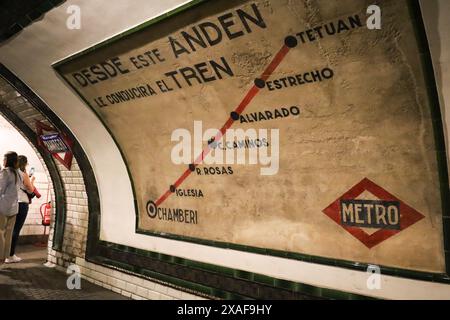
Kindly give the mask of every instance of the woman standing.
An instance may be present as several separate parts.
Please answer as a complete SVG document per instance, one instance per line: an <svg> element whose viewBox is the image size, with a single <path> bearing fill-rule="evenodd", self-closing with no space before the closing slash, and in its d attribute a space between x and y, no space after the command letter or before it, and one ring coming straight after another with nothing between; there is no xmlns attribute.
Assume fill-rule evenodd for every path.
<svg viewBox="0 0 450 320"><path fill-rule="evenodd" d="M14 152L9 152L5 154L3 164L4 169L0 171L0 264L3 264L10 251L12 238L13 229L18 211L18 190L19 192L21 178L17 171L18 165L18 155Z"/></svg>
<svg viewBox="0 0 450 320"><path fill-rule="evenodd" d="M34 189L34 184L35 177L30 178L27 172L26 168L28 164L27 156L20 155L18 158L18 164L19 172L17 172L21 175L20 184L20 188L18 192L18 201L19 205L18 212L15 222L13 232L10 252L8 258L6 258L5 263L14 263L19 262L23 259L15 255L15 252L20 232L25 222L29 209L29 200L28 193L33 193Z"/></svg>

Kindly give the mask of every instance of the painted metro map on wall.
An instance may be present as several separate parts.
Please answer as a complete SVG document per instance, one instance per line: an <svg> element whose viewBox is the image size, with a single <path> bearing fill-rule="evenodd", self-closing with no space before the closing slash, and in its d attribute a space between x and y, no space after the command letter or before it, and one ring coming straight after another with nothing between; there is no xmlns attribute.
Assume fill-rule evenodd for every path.
<svg viewBox="0 0 450 320"><path fill-rule="evenodd" d="M355 0L288 1L284 0L218 1L199 4L176 15L142 28L107 44L73 57L56 67L63 77L96 112L115 138L123 153L132 177L138 207L137 232L219 242L432 272L444 272L442 217L437 161L430 110L418 44L407 1L378 1L382 12L382 29L373 31L366 27L368 1ZM250 156L242 163L215 163L210 160L223 153L243 152ZM227 135L232 129L253 130L259 135L229 140ZM265 163L250 161L252 151L255 157L264 154L272 157ZM191 141L176 133L191 133ZM185 160L174 161L174 154Z"/></svg>

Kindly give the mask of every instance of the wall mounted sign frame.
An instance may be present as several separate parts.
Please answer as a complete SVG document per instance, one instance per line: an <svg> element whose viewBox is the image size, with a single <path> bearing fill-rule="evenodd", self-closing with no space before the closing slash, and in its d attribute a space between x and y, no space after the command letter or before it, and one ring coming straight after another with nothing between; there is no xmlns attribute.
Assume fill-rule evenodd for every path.
<svg viewBox="0 0 450 320"><path fill-rule="evenodd" d="M226 3L222 1L218 6L217 12L202 4L208 1L195 1L191 6L182 7L191 10L177 10L171 14L163 16L168 19L159 18L55 64L55 69L95 112L106 127L110 131L124 157L124 161L128 164L138 206L136 232L221 247L353 268L359 268L370 263L381 265L383 273L416 277L421 275L425 279L438 278L445 282L448 277L446 275L449 270L448 253L449 252L449 240L448 240L449 225L448 225L448 182L445 154L441 151L445 149L439 107L428 47L417 1L406 1L394 5L392 2L380 2L381 5L388 3L393 6L386 10L386 16L392 27L387 29L400 31L404 42L400 44L411 51L407 50L407 59L417 59L418 57L423 60L416 60L415 78L419 81L424 95L421 96L419 105L412 101L407 100L411 91L406 90L402 92L389 91L396 87L388 86L386 81L396 79L396 84L403 83L405 87L402 90L408 87L407 75L402 66L397 68L395 62L398 56L386 58L379 52L381 58L376 63L369 59L376 59L377 54L364 56L360 64L345 64L346 68L339 68L339 63L335 64L328 62L336 71L332 83L321 85L311 91L305 89L303 95L293 94L301 99L293 102L292 93L296 88L280 88L276 100L288 98L286 101L279 100L287 104L292 102L299 105L309 104L316 107L310 109L303 107L302 112L305 112L312 119L315 114L320 119L322 126L316 127L327 133L330 130L331 138L321 137L333 145L337 142L332 137L342 137L341 149L336 151L343 156L341 164L349 161L349 155L358 159L358 155L345 147L350 141L344 135L338 135L336 132L355 127L355 124L341 115L350 114L366 125L362 125L360 133L365 129L365 137L377 137L373 145L380 148L364 149L365 140L354 140L358 147L363 146L362 158L356 160L353 166L341 165L341 168L349 169L342 176L323 176L323 183L317 184L318 190L327 190L321 195L321 198L311 201L312 208L293 209L295 205L289 206L290 200L280 204L287 206L293 210L275 210L273 206L271 212L295 213L290 217L284 216L285 224L280 224L280 229L289 226L289 223L301 222L310 227L315 225L321 226L322 230L316 230L310 234L323 234L326 241L328 236L332 240L328 248L326 243L310 243L320 249L321 253L316 250L300 246L292 247L283 242L276 243L277 237L269 238L275 240L266 245L260 240L245 238L245 233L237 240L224 233L220 239L212 237L209 233L198 233L170 227L162 222L159 226L157 222L150 220L156 209L161 208L161 199L169 199L164 195L170 195L171 204L176 209L181 202L173 199L175 197L170 186L178 187L177 182L178 175L171 179L160 178L158 181L136 179L137 175L132 173L137 169L129 160L131 157L129 141L144 146L146 142L134 140L136 137L128 132L120 131L117 121L129 122L128 127L136 131L139 136L157 136L160 137L159 141L167 141L157 135L143 135L140 130L135 130L140 118L145 126L150 127L146 130L168 131L157 126L168 122L156 118L150 122L156 125L148 126L149 123L144 121L146 118L137 111L147 108L147 111L152 105L152 99L157 99L158 96L174 94L170 88L174 89L169 83L150 78L139 69L146 69L139 62L144 63L139 57L141 55L138 53L149 46L162 47L172 42L166 40L183 33L179 33L180 30L193 30L196 25L199 29L202 23L219 20L226 20L226 17L235 12L235 17L242 17L250 14L254 21L258 21L258 15L251 5L256 4L258 8L263 8L259 1L231 1ZM394 199L401 199L426 218L419 220L412 226L382 243L370 248L360 243L334 222L320 212L334 199L339 196L364 177L368 176L385 190L388 190ZM207 50L208 60L217 54L236 53L231 57L225 56L225 61L221 59L214 62L223 62L222 69L228 70L224 62L233 61L234 64L240 65L247 74L238 73L240 79L246 79L238 90L244 93L249 88L254 91L261 89L257 82L252 81L261 74L248 67L248 53L245 48L255 49L255 52L261 53L259 56L251 58L258 58L266 63L260 63L260 70L265 81L272 81L268 77L269 70L274 80L279 80L278 84L274 82L266 86L264 95L270 88L283 87L281 74L294 74L296 70L301 73L301 76L308 75L308 72L298 65L298 61L305 61L306 58L312 58L307 61L315 61L314 51L303 50L302 54L289 47L294 46L294 41L288 36L294 34L295 30L306 30L302 33L299 31L299 37L296 42L304 47L308 30L301 26L289 25L289 19L282 15L277 17L276 11L283 6L278 6L283 1L271 1L273 4L270 9L274 9L274 18L261 9L261 15L267 18L267 25L274 25L273 21L278 21L278 25L283 27L276 38L276 41L272 38L273 35L265 37L264 30L252 31L260 41L253 40L248 42L244 41L236 46L227 47L226 45L222 49L225 51ZM426 145L433 146L424 152L425 159L415 171L419 176L415 177L410 174L411 170L406 167L401 157L396 157L394 153L384 157L382 161L375 157L361 169L357 165L358 161L363 161L369 155L380 155L399 147L399 150L409 144L398 137L403 134L408 137L418 137L412 133L418 119L414 112L408 113L407 109L402 109L402 106L411 106L412 110L426 106L425 108L427 125ZM355 55L363 53L367 45L355 46L355 53L349 48L352 48L350 37L356 37L363 42L366 39L378 40L392 40L393 34L382 33L379 36L369 35L363 28L354 28L358 30L347 30L349 33L336 42L330 41L329 53L340 48L346 48ZM99 67L103 61L108 61L108 64L115 64L116 72L123 73L123 77L119 76L112 82L115 86L113 92L106 91L102 84L96 85L88 69L99 73ZM327 97L326 91L341 86L346 89L346 95L342 94L341 99L349 99L348 101L328 105L324 97L316 96L311 92L318 92L323 89ZM419 234L435 234L435 239L427 243L432 243L432 247L420 247L420 249L434 257L429 261L417 259L415 245L419 243L427 244L420 239ZM399 124L405 125L404 130L395 137L398 140L390 140L387 136L380 135L380 132L389 134L390 130L377 130L376 126L369 126L376 118L377 121L387 121L385 124L390 128L398 128ZM408 177L419 182L421 177L429 184L422 189L427 189L428 194L422 192L419 197L431 206L424 206L423 202L417 202L414 192L404 186L411 186L411 181ZM389 92L392 96L391 104L380 101L381 104L364 109L363 101L367 101L367 94L372 94L380 99L386 96L382 92ZM369 92L363 88L356 86L369 80L360 78L365 74L373 76L376 75L378 85L382 86ZM309 199L296 187L286 191L286 194L292 194L291 200L302 196L302 202L307 204ZM288 179L284 184L276 183L276 185L286 185L286 186L308 185L308 175L299 176L297 185ZM363 194L363 199L344 199L344 200L354 200L356 205L358 201L365 201L364 203L370 205L375 203L374 201L390 201L390 199L374 200L370 194ZM321 110L320 107L325 105L343 109L331 116L330 121L326 127L324 120L328 112L336 112L333 109ZM373 169L378 165L385 165L384 168L394 167L393 174L383 176ZM204 98L206 96L196 93L194 85L189 85L189 81L186 81L187 87L182 89L188 91L190 97ZM316 22L316 25L335 20L335 27L343 24L340 22L345 15L329 17L323 21ZM221 86L220 81L213 82L219 88L214 90L216 94L226 87L232 86L232 79L224 80L225 84ZM199 177L196 177L194 184L202 185L202 188L210 194L217 194L217 191L202 183ZM136 83L136 76L154 85L154 87L133 86ZM169 37L146 36L152 34L156 26L159 30L167 31ZM374 257L392 247L394 256L378 259ZM173 104L173 99L160 101L163 102L171 101L171 106L190 108L198 103ZM122 117L130 107L137 112L128 112L139 117L139 119L125 119ZM291 173L300 172L302 167L291 168L285 176L291 179L296 176ZM261 49L255 43L268 44L267 47L275 50L269 52L257 51ZM286 127L293 128L298 118L282 120L286 121ZM229 106L227 108L218 112L221 115L231 114L228 112L237 110ZM245 215L254 218L251 214L253 209L245 208L242 221L245 222ZM260 105L266 105L274 102L268 98L258 101ZM255 186L266 186L268 184L260 181L253 176ZM414 246L408 248L398 246L399 242L414 244ZM296 137L302 136L302 132L298 132L286 141L295 141ZM223 101L228 101L229 97L239 97L239 95L225 91L228 98ZM208 215L215 211L208 207L203 216L207 219ZM252 175L244 168L240 173L247 178ZM400 261L397 252L409 252L409 257L401 256ZM304 128L308 127L308 117L304 118L300 117L300 121L304 121ZM386 114L392 114L392 122L388 123L390 120L383 120L380 115L386 119ZM141 149L155 150L157 145L149 145ZM347 10L347 18L349 13L362 12L364 8L358 8L362 10ZM152 162L161 166L161 159L151 158ZM327 66L328 63L317 61L314 64L318 66ZM168 172L176 172L166 164L163 167ZM397 163L386 163L385 159L397 159ZM157 117L160 112L152 109L151 115ZM430 164L431 172L420 170ZM387 146L386 143L390 141L396 141L397 145ZM340 246L338 251L334 246L338 237ZM178 113L173 111L168 113L172 119ZM266 201L271 201L269 195L260 197ZM390 106L389 112L377 107ZM314 98L305 103L308 93ZM399 16L393 9L397 6L401 13ZM363 120L364 114L370 114L371 118ZM310 158L310 163L324 163ZM242 222L233 215L231 221ZM363 97L354 94L359 91L364 93ZM355 86L355 91L349 94L351 86ZM165 150L163 145L158 145L158 150ZM177 23L170 19L176 14ZM387 74L376 74L377 71L389 72ZM275 67L280 66L281 70L279 75ZM142 186L150 186L151 190L145 190ZM285 62L290 62L283 65L281 60L287 57ZM245 110L237 109L239 116ZM358 101L358 108L354 109L354 103ZM186 171L181 171L181 177L184 177ZM220 116L216 122L221 123L222 118ZM159 57L168 57L167 52ZM147 101L141 105L136 101ZM401 16L401 23L395 20ZM270 194L274 194L274 190L268 190ZM412 126L408 127L408 121L411 121ZM333 55L331 61L339 56ZM100 80L110 84L107 79ZM379 110L380 114L374 113L374 110ZM185 121L186 114L181 112ZM400 177L400 179L392 180L393 177ZM200 68L200 73L204 65L196 67ZM321 101L320 105L312 101ZM271 208L271 206L262 206L262 208ZM247 114L245 120L252 116ZM400 97L403 93L406 100ZM438 227L430 227L435 222L439 222L433 225ZM306 144L307 140L299 141ZM192 60L186 59L186 64ZM186 99L187 95L180 93ZM236 117L230 116L236 122ZM333 131L333 126L339 130ZM329 162L331 161L329 156L326 157ZM114 255L109 255L109 261ZM293 66L294 69L284 68ZM304 54L308 56L303 57L299 55ZM134 68L133 72L126 72ZM152 90L159 94L152 94ZM291 93L283 95L290 90ZM264 71L265 66L270 66ZM341 76L352 74L348 77ZM140 97L135 92L140 92ZM408 119L400 122L397 120ZM372 65L375 69L369 69ZM194 109L188 109L195 113ZM355 139L355 135L349 137ZM301 162L293 162L301 165ZM408 172L402 172L405 168ZM195 208L201 208L193 204ZM150 208L149 216L147 208ZM424 233L425 229L431 228ZM248 31L243 23L244 29ZM308 135L312 134L310 129ZM333 254L335 251L339 256ZM291 12L298 12L292 9ZM179 74L184 73L178 70ZM131 96L134 93L134 100ZM301 151L293 154L300 154ZM384 64L385 68L380 68ZM290 83L287 79L285 83ZM356 256L351 255L356 252ZM121 89L130 89L131 91ZM339 124L339 121L345 121ZM307 214L301 212L310 212Z"/></svg>

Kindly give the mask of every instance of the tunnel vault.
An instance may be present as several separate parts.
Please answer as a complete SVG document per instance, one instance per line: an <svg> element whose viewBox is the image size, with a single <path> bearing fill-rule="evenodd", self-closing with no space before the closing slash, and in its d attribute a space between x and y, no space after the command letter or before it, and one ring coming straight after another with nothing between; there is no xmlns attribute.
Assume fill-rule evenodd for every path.
<svg viewBox="0 0 450 320"><path fill-rule="evenodd" d="M76 138L58 116L22 81L4 65L0 63L0 81L3 79L4 84L0 83L0 113L23 135L39 154L44 162L54 188L56 204L52 227L50 231L53 235L49 261L66 268L73 263L78 264L80 258L92 263L112 269L148 280L164 286L211 299L219 298L238 299L248 298L315 299L315 294L296 291L292 291L289 287L297 285L293 282L284 281L274 287L271 283L277 280L258 274L261 279L260 284L245 278L247 272L220 267L222 275L211 272L219 267L208 264L147 251L107 242L100 239L100 206L98 189L93 170L87 157ZM72 194L74 177L46 151L38 145L35 124L36 119L68 135L74 142L72 149L74 157L72 170L80 173L87 197L87 209L85 213L84 233L72 232L73 216L79 217L80 213L72 212L84 210L74 209ZM331 297L341 292L330 290L327 294L323 293L322 297ZM81 248L71 247L81 243ZM360 296L351 294L354 298Z"/></svg>
<svg viewBox="0 0 450 320"><path fill-rule="evenodd" d="M186 259L182 259L159 253L146 251L100 240L100 206L98 189L93 170L87 157L76 138L58 116L22 81L0 62L0 76L4 81L0 85L0 113L23 135L39 154L44 162L54 188L56 204L54 216L54 223L50 232L53 236L49 257L49 261L66 268L73 263L78 264L80 258L92 263L112 269L148 280L166 287L207 298L244 299L252 298L263 299L314 299L318 298L313 292L301 290L292 290L296 283L254 274ZM77 179L37 143L37 134L35 126L36 119L68 135L74 142L72 149L74 156L72 170L81 174L82 183L87 196L87 209L84 213L85 224L84 233L73 232L73 215L80 217L78 205L74 205L72 180ZM320 294L321 298L330 298L344 293L332 290ZM259 282L248 279L247 275L259 278ZM81 248L71 247L81 243ZM220 270L222 274L218 274L213 270ZM355 298L360 295L348 294Z"/></svg>
<svg viewBox="0 0 450 320"><path fill-rule="evenodd" d="M163 254L164 250L154 244L159 240L155 237L166 238L161 241L178 241L178 245L187 252L187 242L195 245L210 246L216 249L231 252L243 252L274 257L273 259L283 258L291 261L295 260L300 261L296 266L303 264L315 264L342 270L365 272L372 262L379 263L375 261L362 260L350 257L346 258L334 256L335 252L340 252L333 246L339 242L332 238L337 232L327 233L333 243L326 249L334 252L329 255L315 254L315 252L287 251L283 248L269 248L255 243L240 243L224 242L228 239L217 240L217 230L211 228L214 237L203 235L171 232L161 223L160 229L154 228L155 222L148 219L154 219L159 206L176 190L175 186L194 171L195 167L191 164L182 169L186 172L177 179L175 184L170 185L162 180L158 181L144 181L140 184L145 187L155 185L161 181L161 186L154 190L137 190L146 196L141 199L134 189L134 205L138 208L136 217L142 219L136 221L133 237L138 234L148 236L148 240L143 240L140 249L130 246L137 246L135 242L127 242L120 239L115 243L104 241L100 238L100 217L101 219L99 192L93 170L87 156L76 139L62 121L51 111L49 107L22 82L3 66L0 67L0 74L19 95L24 98L25 103L30 109L31 115L24 111L18 111L17 106L6 103L0 107L0 112L15 125L31 142L36 141L36 133L29 119L35 116L62 131L66 132L75 143L73 150L75 158L73 172L68 172L59 166L51 157L42 155L53 175L52 180L54 184L60 184L60 188L55 192L61 197L59 202L61 206L57 210L57 219L55 223L55 233L53 249L60 252L55 254L57 259L62 259L63 265L75 261L78 265L79 257L95 264L95 270L101 266L108 268L102 275L96 274L93 278L105 283L111 278L112 269L142 278L182 291L211 298L219 298L296 299L320 297L325 298L356 298L360 296L349 293L330 290L292 281L285 279L298 279L294 273L284 276L272 271L268 272L261 268L250 268L242 264L234 264L228 263L226 253L220 263L214 264L199 262L201 257L182 253L177 251L172 255ZM73 89L72 93L78 93L80 98L96 112L99 120L108 129L112 129L105 120L112 120L123 121L125 116L135 116L139 119L128 122L134 124L145 117L131 112L108 117L107 112L118 112L127 103L143 103L147 98L156 99L156 95L152 94L151 90L141 86L133 87L128 85L120 86L117 81L117 88L109 86L106 82L102 85L102 81L106 81L107 75L98 68L109 63L118 63L118 58L113 55L109 56L107 51L103 47L127 37L136 37L137 45L150 46L150 40L160 41L159 47L163 48L168 44L175 43L165 41L169 28L162 28L163 23L172 24L169 20L162 22L160 18L147 22L138 28L122 34L90 48L85 52L80 52L52 65L61 80L66 80L66 84ZM423 280L448 284L450 245L448 238L449 231L448 216L448 180L445 156L441 120L432 67L428 45L419 8L418 2L411 2L407 10L403 10L405 19L413 32L418 34L414 41L420 56L416 64L423 63L423 74L418 78L428 85L423 89L427 92L426 99L430 107L428 137L430 141L436 144L436 153L427 153L432 160L433 168L436 167L436 183L432 193L436 201L429 201L435 210L430 210L437 218L436 229L441 228L437 234L443 236L442 250L436 247L442 254L442 258L431 271L424 267L419 270L413 270L401 265L401 268L393 263L380 264L382 273L390 276L405 278L412 281ZM413 211L398 199L392 201L390 193L371 180L359 175L355 186L349 190L340 188L327 198L327 202L320 206L318 211L322 210L326 216L314 215L326 222L326 228L333 230L339 226L334 225L330 219L338 222L341 218L338 214L339 205L343 206L341 211L347 214L342 220L349 223L341 225L345 229L356 223L360 227L388 227L392 230L399 230L398 222L400 206L409 214L408 223L415 222L423 218L422 213ZM264 80L262 76L267 78L267 74L262 74L261 78L255 78L252 92L258 92L266 86L266 91L287 90L291 87L311 82L319 71L303 73L310 70L299 69L286 69L292 76L273 80L269 79ZM298 45L305 45L306 40L305 35L311 35L311 30L298 29L295 37L290 33L283 33L274 42L273 55L278 58L271 61L262 51L261 60L261 66L266 65L271 74L274 70L270 66L278 65L284 58L291 49ZM230 113L223 112L226 122L223 128L228 128L231 121L250 122L258 122L268 120L272 117L271 109L259 114L253 113L239 115L245 109L246 103L242 108ZM131 141L129 132L115 131L109 130L128 172L131 185L135 187L133 180L133 169L131 161L127 162L127 155L126 144ZM165 78L161 81L154 79L155 85L151 87L161 92L157 95L175 94L184 89L173 72L164 73ZM181 72L186 83L185 85L195 90L194 84L202 84L203 79L209 80L218 86L219 81L215 82L203 74L205 62L183 69L185 73ZM371 235L361 237L362 232L352 234L356 239L350 238L345 239L356 249L350 241L359 241L367 247L359 247L366 255L372 247L389 238L389 232L378 233L379 238L372 242ZM327 208L323 207L329 204L341 192L348 194L356 194L356 189L364 189L380 195L376 197L385 199L381 201L370 199L356 199L356 195L351 199L336 199ZM142 70L149 62L141 55L128 56L123 54L122 61L129 61L128 65L132 68ZM377 206L394 214L390 220L382 219L375 224L371 222L374 216L372 214ZM170 113L164 112L160 113L169 116L173 121L177 114L181 123L186 117L186 112L177 112L172 108ZM155 35L144 37L146 32L151 33L152 24L156 26L157 22L160 30L165 30L158 40ZM177 10L167 15L169 17L182 12L191 7L201 8L200 4L207 1L199 0L181 10ZM158 113L154 112L153 126L143 123L146 129L157 129L158 123L165 123L164 118L160 121L156 121ZM191 45L199 44L199 53L208 46L203 44L199 37L200 44L187 35L187 39ZM230 3L223 1L222 11L214 9L214 12L204 12L205 15L214 13L223 17L223 12ZM183 53L170 47L166 47L165 57L170 57L173 50L177 57ZM111 229L115 234L124 233L124 229L121 224L116 223L117 228ZM97 63L93 65L91 60L85 63L83 61L87 54L93 55ZM146 135L139 130L135 130L137 126L130 131L143 137L151 136L152 132ZM174 27L184 27L182 18L173 21ZM109 201L114 195L102 193L102 200ZM83 95L83 90L94 85L98 90L92 90ZM234 95L223 89L224 96L223 101ZM361 206L368 209L364 213L364 220L359 215ZM184 103L172 103L171 107L185 107ZM263 240L267 240L267 234L259 230ZM249 46L235 46L245 51ZM100 78L94 79L92 74L100 74ZM166 85L167 80L173 80L171 86ZM342 97L346 99L353 95L343 94ZM227 64L223 63L222 69L228 70ZM411 171L419 172L410 169L404 176L409 176ZM120 212L112 210L113 214L119 216ZM103 211L104 217L112 211ZM249 75L250 84L255 77ZM243 86L238 93L245 93ZM142 108L147 115L149 108ZM213 220L212 226L217 225L217 220ZM120 134L124 137L123 140L117 139ZM192 12L192 19L196 18L195 12ZM352 289L352 292L367 292ZM185 257L191 257L199 260L191 260ZM141 50L136 54L150 51ZM233 3L240 3L245 1L233 1ZM225 58L220 57L221 61L226 62ZM127 73L121 66L120 71ZM178 209L174 205L166 208L173 208ZM297 62L291 59L293 66ZM265 274L259 274L253 272L265 272ZM334 74L330 68L329 75ZM367 72L358 74L366 76ZM382 108L389 105L383 103ZM429 239L423 243L431 243ZM153 248L160 252L152 252ZM236 268L243 268L243 270L231 269ZM164 207L159 207L163 213ZM432 234L423 231L422 234ZM315 283L307 279L308 283ZM263 41L254 41L259 44ZM285 63L286 68L291 66ZM145 222L139 225L140 220ZM411 87L409 83L405 88ZM442 242L434 241L440 245ZM143 166L138 166L139 171ZM327 139L331 143L333 139ZM408 10L409 16L405 15ZM305 211L299 210L300 214ZM106 63L100 61L111 61ZM178 63L172 62L174 66ZM361 97L366 100L366 96ZM219 215L214 215L214 219ZM228 228L223 229L228 232ZM360 83L365 81L356 81ZM130 203L132 199L130 194ZM344 290L341 285L340 289ZM156 65L156 69L160 66ZM231 71L227 74L231 75ZM153 179L153 175L149 178Z"/></svg>
<svg viewBox="0 0 450 320"><path fill-rule="evenodd" d="M71 140L75 142L73 147L74 161L72 168L79 169L83 176L81 181L85 188L86 198L89 193L88 204L89 212L99 212L98 191L94 175L86 156L72 133L64 124L38 96L24 83L2 64L0 62L0 77L4 79L0 97L0 112L27 140L39 154L46 168L54 190L55 209L51 233L53 232L51 248L56 251L64 251L70 244L65 234L68 223L68 214L77 210L70 207L75 204L70 199L71 179L74 179L67 169L59 163L43 148L39 146L35 123L39 121L67 134ZM83 248L79 248L79 252L73 252L72 259L67 256L69 262L78 254L83 253Z"/></svg>

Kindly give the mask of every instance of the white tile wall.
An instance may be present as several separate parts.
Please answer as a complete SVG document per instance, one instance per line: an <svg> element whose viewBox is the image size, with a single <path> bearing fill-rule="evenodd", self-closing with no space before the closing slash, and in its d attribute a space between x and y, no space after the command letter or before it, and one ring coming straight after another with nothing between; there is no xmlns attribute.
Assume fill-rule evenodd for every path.
<svg viewBox="0 0 450 320"><path fill-rule="evenodd" d="M98 285L127 297L138 300L145 300L149 299L154 300L201 300L204 299L195 295L168 287L155 282L101 266L88 262L82 258L76 257L75 264L79 267L82 278L85 280ZM66 269L57 264L56 268L61 271L65 272ZM55 252L50 255L55 258L60 254Z"/></svg>

